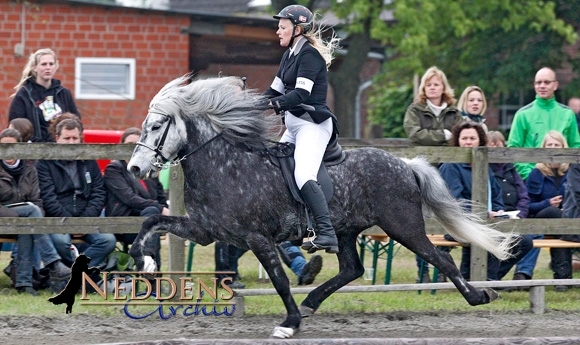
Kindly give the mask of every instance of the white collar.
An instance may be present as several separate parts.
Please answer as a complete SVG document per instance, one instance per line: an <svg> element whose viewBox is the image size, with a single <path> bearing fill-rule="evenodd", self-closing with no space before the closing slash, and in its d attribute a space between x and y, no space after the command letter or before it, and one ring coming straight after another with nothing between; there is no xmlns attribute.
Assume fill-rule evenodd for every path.
<svg viewBox="0 0 580 345"><path fill-rule="evenodd" d="M290 48L289 56L293 54L296 55L300 52L301 49L304 44L307 40L302 35L296 38L297 40L294 46Z"/></svg>
<svg viewBox="0 0 580 345"><path fill-rule="evenodd" d="M428 106L433 112L436 116L439 116L444 109L447 108L447 104L448 103L444 102L439 106L434 105L428 98L427 100L427 104Z"/></svg>

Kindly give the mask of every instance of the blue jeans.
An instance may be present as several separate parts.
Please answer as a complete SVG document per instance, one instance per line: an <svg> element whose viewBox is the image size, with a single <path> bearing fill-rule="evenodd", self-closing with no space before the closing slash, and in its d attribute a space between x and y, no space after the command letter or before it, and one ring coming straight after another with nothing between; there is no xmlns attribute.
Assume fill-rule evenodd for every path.
<svg viewBox="0 0 580 345"><path fill-rule="evenodd" d="M516 263L521 261L530 251L533 247L533 242L532 235L524 235L520 237L518 243L510 250L510 254L514 256L504 261L499 261L496 257L489 253L487 256L487 280L493 281L494 280L501 280L511 269ZM470 247L462 247L462 258L460 266L460 273L466 280L470 280Z"/></svg>
<svg viewBox="0 0 580 345"><path fill-rule="evenodd" d="M514 273L523 273L529 277L533 277L533 272L537 262L538 257L540 253L540 248L532 248L525 256L518 261ZM545 235L528 235L535 239L543 239Z"/></svg>
<svg viewBox="0 0 580 345"><path fill-rule="evenodd" d="M280 254L284 263L291 269L296 276L300 276L304 267L307 262L300 248L291 244L291 243L287 241L282 243L278 246Z"/></svg>
<svg viewBox="0 0 580 345"><path fill-rule="evenodd" d="M49 235L47 234L35 234L31 235L18 235L17 241L18 247L16 255L16 278L15 287L32 287L33 266L35 259L35 250L39 255L45 266L53 262L61 259L56 250ZM35 205L24 205L11 208L18 213L19 217L43 217L43 213L39 207Z"/></svg>
<svg viewBox="0 0 580 345"><path fill-rule="evenodd" d="M115 248L116 244L116 239L114 234L87 234L81 237L87 243L79 244L78 248L79 252L84 254L91 259L89 263L89 267L97 266L102 263ZM66 265L71 266L74 261L71 251L71 234L50 234L52 240L57 251Z"/></svg>

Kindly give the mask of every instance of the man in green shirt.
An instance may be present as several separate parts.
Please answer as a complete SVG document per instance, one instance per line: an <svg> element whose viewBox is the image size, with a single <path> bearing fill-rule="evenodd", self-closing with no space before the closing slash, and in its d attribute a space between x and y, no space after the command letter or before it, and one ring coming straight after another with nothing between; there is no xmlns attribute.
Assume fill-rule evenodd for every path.
<svg viewBox="0 0 580 345"><path fill-rule="evenodd" d="M515 115L508 138L508 147L529 148L539 148L546 133L551 130L555 130L561 132L567 140L569 147L576 148L580 148L580 136L578 129L576 117L573 111L568 107L557 102L554 94L558 87L558 83L555 72L551 68L544 67L537 72L535 77L534 86L536 96L534 101L518 110ZM525 181L529 174L534 167L535 163L515 163L518 172Z"/></svg>

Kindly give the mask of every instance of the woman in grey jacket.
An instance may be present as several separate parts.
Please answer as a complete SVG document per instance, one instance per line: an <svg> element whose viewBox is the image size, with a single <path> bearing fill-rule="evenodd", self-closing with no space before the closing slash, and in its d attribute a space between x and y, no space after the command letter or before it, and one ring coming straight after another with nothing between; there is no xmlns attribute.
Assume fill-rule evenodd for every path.
<svg viewBox="0 0 580 345"><path fill-rule="evenodd" d="M427 146L436 146L447 145L448 140L451 139L451 130L453 126L463 120L461 113L455 106L454 91L450 86L444 73L434 66L427 70L422 77L418 92L413 103L408 108L405 114L404 121L404 128L408 137L414 145Z"/></svg>

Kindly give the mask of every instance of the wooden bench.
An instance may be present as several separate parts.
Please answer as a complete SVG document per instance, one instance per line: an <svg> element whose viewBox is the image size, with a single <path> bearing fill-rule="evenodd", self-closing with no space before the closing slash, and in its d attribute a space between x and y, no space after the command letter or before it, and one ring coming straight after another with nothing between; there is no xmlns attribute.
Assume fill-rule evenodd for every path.
<svg viewBox="0 0 580 345"><path fill-rule="evenodd" d="M360 258L364 265L364 253L366 249L371 250L373 258L372 267L372 284L375 285L378 260L382 255L386 255L386 268L384 284L388 285L390 281L392 264L392 260L394 256L394 244L396 243L385 234L374 234L370 235L363 235L359 236ZM567 241L555 238L552 236L548 235L543 239L533 239L533 248L580 248L580 242ZM443 234L428 234L427 236L434 246L441 247L457 247L466 246L466 244L459 242L446 240ZM438 275L438 269L434 268L432 281L437 281Z"/></svg>

